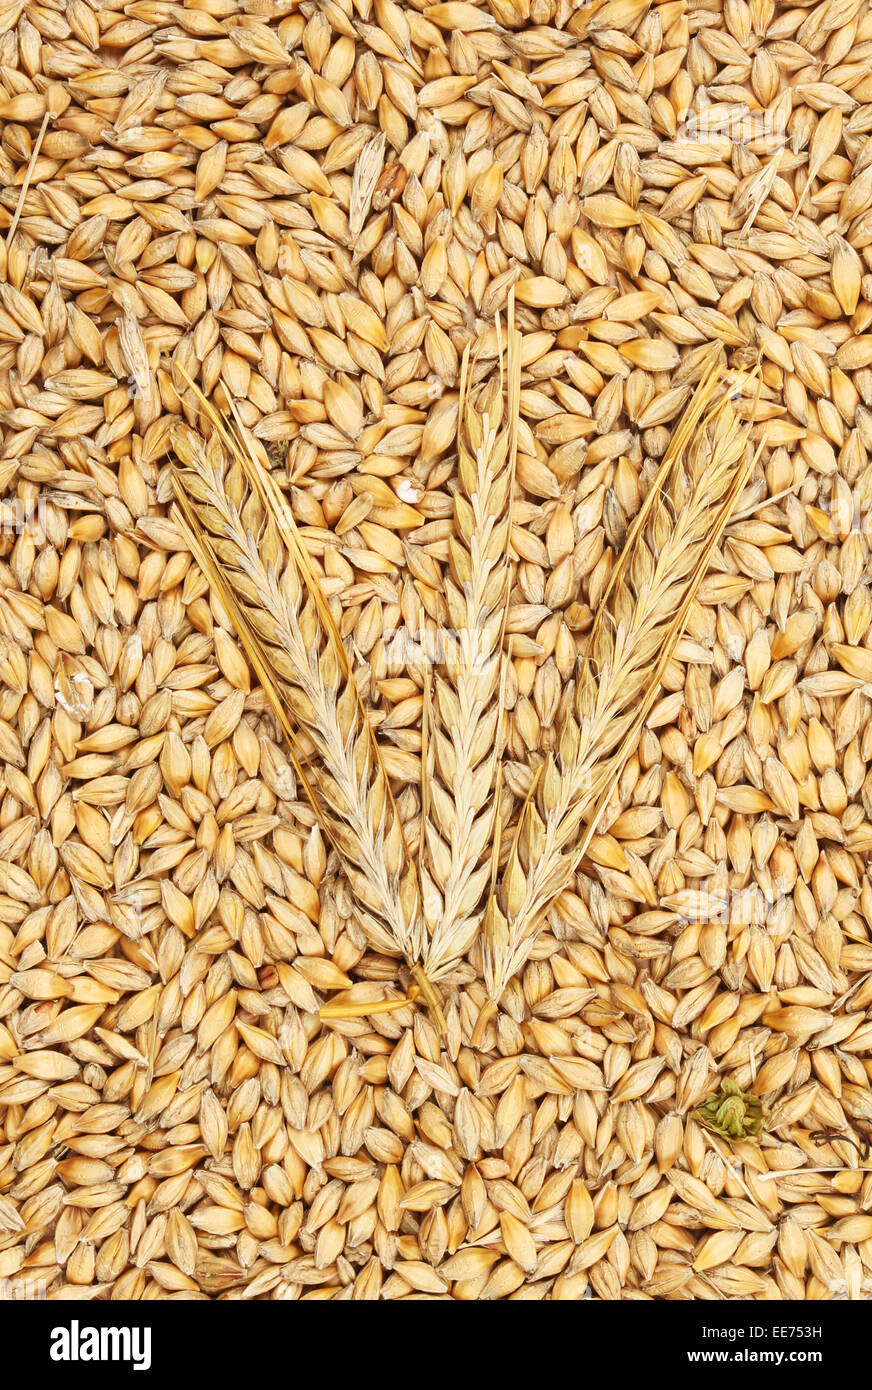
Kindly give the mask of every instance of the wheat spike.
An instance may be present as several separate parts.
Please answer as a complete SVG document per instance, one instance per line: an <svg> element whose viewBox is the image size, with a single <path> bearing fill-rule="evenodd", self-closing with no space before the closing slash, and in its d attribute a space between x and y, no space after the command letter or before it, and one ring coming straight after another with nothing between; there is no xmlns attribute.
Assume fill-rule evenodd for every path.
<svg viewBox="0 0 872 1390"><path fill-rule="evenodd" d="M514 303L509 299L506 360L501 350L499 375L474 402L469 386L470 368L468 348L462 364L458 429L458 487L454 500L455 535L450 540L450 569L444 586L451 631L438 635L445 651L438 651L432 703L427 701L432 721L424 757L422 817L424 830L420 870L423 909L429 935L424 966L431 981L440 978L466 954L478 934L495 830L495 789L501 753L503 668L501 657L511 574L509 551L520 379L520 335L514 327Z"/></svg>
<svg viewBox="0 0 872 1390"><path fill-rule="evenodd" d="M174 471L175 494L197 557L222 599L295 754L295 764L324 828L339 853L358 902L360 924L375 950L404 956L415 967L423 947L418 891L399 816L345 653L308 558L289 532L281 533L269 489L275 484L257 458L248 439L227 429L198 391L198 401L215 426L208 442L181 423L174 431L173 445L181 467Z"/></svg>
<svg viewBox="0 0 872 1390"><path fill-rule="evenodd" d="M681 446L672 450L668 467L659 471L656 495L645 507L643 525L632 530L577 671L575 696L561 728L557 756L549 755L503 874L496 899L489 908L483 941L484 971L489 995L495 1002L529 957L550 902L568 885L590 841L658 691L660 681L680 635L691 604L754 464L747 446L748 430L725 395L700 421L699 401L692 401L677 432ZM713 375L699 387L706 403L718 382Z"/></svg>

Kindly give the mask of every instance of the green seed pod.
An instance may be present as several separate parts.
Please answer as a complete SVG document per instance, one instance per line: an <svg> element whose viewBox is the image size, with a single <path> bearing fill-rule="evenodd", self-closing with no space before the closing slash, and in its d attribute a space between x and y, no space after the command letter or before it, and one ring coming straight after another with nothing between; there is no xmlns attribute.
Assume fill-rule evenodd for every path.
<svg viewBox="0 0 872 1390"><path fill-rule="evenodd" d="M759 1139L764 1129L765 1115L760 1099L755 1095L741 1091L736 1082L726 1078L719 1090L711 1094L696 1111L697 1118L704 1127L730 1141L750 1138Z"/></svg>

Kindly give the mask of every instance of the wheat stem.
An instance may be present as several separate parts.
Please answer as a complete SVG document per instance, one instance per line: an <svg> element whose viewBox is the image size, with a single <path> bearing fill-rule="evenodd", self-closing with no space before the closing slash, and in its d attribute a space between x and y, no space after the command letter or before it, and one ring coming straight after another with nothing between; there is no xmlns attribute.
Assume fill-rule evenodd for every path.
<svg viewBox="0 0 872 1390"><path fill-rule="evenodd" d="M417 987L412 987L407 996L397 999L391 999L361 1004L334 1002L323 1005L319 1010L319 1018L324 1021L333 1020L346 1020L374 1016L396 1012L413 1004L418 998L421 992Z"/></svg>

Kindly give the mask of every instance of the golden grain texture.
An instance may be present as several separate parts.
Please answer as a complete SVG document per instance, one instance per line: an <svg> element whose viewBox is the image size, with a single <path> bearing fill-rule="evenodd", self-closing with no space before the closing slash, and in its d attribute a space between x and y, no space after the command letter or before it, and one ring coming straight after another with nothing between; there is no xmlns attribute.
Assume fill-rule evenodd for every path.
<svg viewBox="0 0 872 1390"><path fill-rule="evenodd" d="M872 442L872 177L869 158L872 15L860 0L809 3L516 0L408 5L389 0L324 0L287 14L263 0L256 14L143 0L117 10L82 0L0 5L0 756L0 1276L6 1289L64 1298L863 1299L872 1283L872 1186L868 1166L872 976L869 447ZM363 1015L402 994L406 966L370 947L346 880L304 794L268 700L244 662L229 619L173 520L169 446L186 413L183 368L223 416L232 401L267 455L352 650L413 856L419 852L424 671L384 635L448 625L461 363L471 344L470 393L489 392L499 359L495 321L513 288L522 347L505 690L504 847L508 848L536 766L555 751L562 704L616 563L693 390L714 360L747 374L762 354L760 399L742 407L762 452L597 833L475 1046L472 1037L487 998L479 945L443 977L445 1035L417 1005ZM729 1076L770 1112L762 1142L728 1146L694 1119L699 1104ZM358 1018L319 1018L334 1001L352 1001Z"/></svg>

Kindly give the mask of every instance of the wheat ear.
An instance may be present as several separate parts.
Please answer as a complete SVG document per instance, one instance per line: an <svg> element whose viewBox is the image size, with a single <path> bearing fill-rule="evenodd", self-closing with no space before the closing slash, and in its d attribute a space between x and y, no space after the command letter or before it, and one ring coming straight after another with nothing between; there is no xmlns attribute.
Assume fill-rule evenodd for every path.
<svg viewBox="0 0 872 1390"><path fill-rule="evenodd" d="M693 599L754 464L748 446L749 427L740 420L726 396L701 419L694 400L688 408L694 427L679 424L680 445L662 474L655 497L646 507L642 526L632 531L617 568L606 608L600 610L586 651L578 665L574 700L561 728L557 756L549 755L504 871L495 902L489 907L483 940L484 972L490 999L498 1000L510 979L527 961L550 903L567 887L592 837L626 761L631 754L682 631ZM702 387L707 399L717 381L713 380Z"/></svg>
<svg viewBox="0 0 872 1390"><path fill-rule="evenodd" d="M520 335L514 326L514 302L510 296L507 318L507 347L500 346L499 374L474 401L471 393L469 347L464 354L461 373L458 428L458 486L454 499L454 526L444 592L451 630L440 633L432 700L426 700L429 717L423 772L423 847L418 868L428 940L424 968L431 981L441 978L465 955L479 934L495 835L496 786L503 736L503 646L511 573L509 550L520 388Z"/></svg>
<svg viewBox="0 0 872 1390"><path fill-rule="evenodd" d="M214 428L207 442L187 425L177 425L172 442L180 466L173 473L175 493L195 555L224 603L293 751L295 765L323 827L338 852L355 894L361 926L375 950L402 955L417 969L424 942L417 887L399 816L353 677L328 606L305 553L283 535L265 495L273 480L257 459L248 438L229 429L188 379Z"/></svg>

